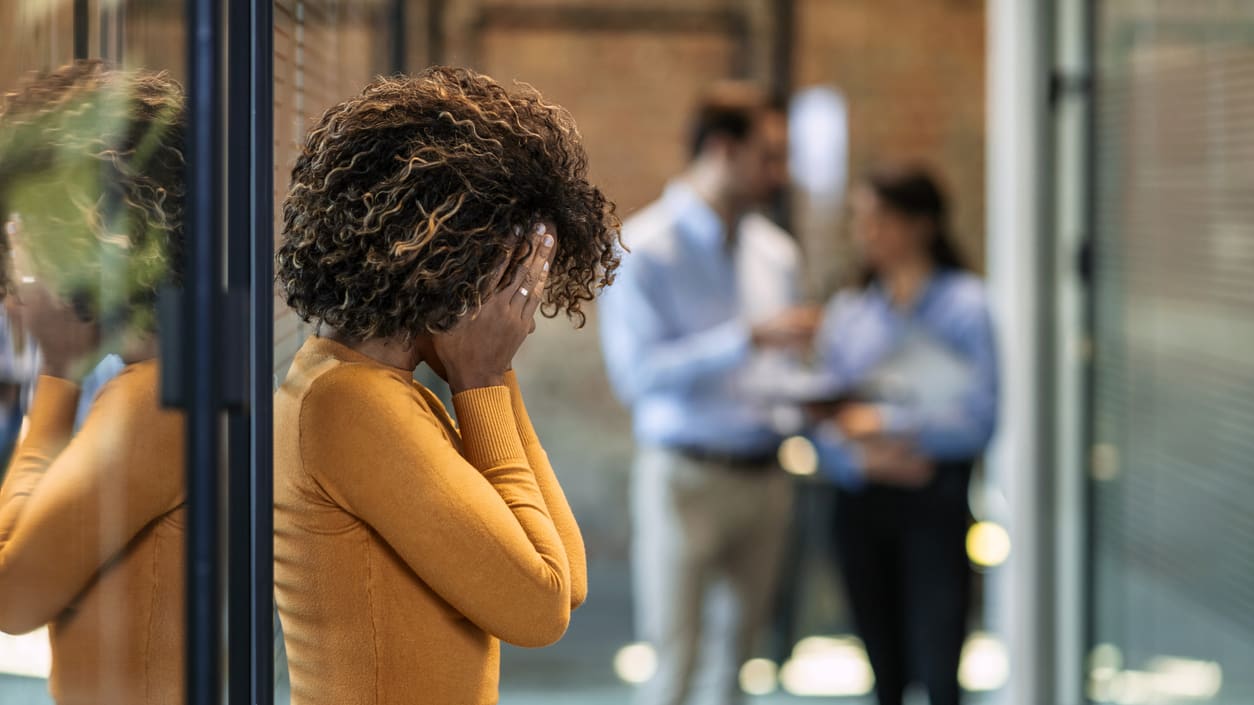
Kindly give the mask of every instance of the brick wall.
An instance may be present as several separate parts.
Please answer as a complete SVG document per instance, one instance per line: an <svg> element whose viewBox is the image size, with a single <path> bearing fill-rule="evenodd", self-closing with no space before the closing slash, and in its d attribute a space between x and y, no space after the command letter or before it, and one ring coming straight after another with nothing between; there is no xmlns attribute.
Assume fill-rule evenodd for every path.
<svg viewBox="0 0 1254 705"><path fill-rule="evenodd" d="M485 3L467 0L450 6L442 28L448 62L471 64L503 80L523 79L572 110L583 132L595 175L627 215L652 199L684 163L683 132L690 106L707 81L737 73L765 81L773 74L775 4L766 0L675 0L666 3L617 0L516 0L491 3L492 8L521 8L530 20L519 25L484 15ZM935 166L951 192L960 247L974 266L982 266L984 205L984 4L982 0L795 0L791 58L795 88L828 84L843 93L850 110L850 175L857 177L877 161L895 159L921 160ZM809 253L808 289L816 298L828 295L849 268L841 218L828 216L818 223L799 217L796 230ZM708 13L711 19L694 31L626 28L623 16L651 12ZM715 23L715 17L733 15L748 29L744 42ZM607 25L589 28L587 18L600 11ZM578 27L559 24L574 17L584 23Z"/></svg>
<svg viewBox="0 0 1254 705"><path fill-rule="evenodd" d="M850 176L855 179L877 161L892 159L923 160L937 169L950 191L956 237L969 262L982 268L984 231L985 30L983 0L799 0L796 13L795 86L832 85L845 95L849 111L850 147ZM841 266L832 259L845 250L839 244L848 235L835 223L804 234L817 272L811 272L826 290L836 283L829 275Z"/></svg>

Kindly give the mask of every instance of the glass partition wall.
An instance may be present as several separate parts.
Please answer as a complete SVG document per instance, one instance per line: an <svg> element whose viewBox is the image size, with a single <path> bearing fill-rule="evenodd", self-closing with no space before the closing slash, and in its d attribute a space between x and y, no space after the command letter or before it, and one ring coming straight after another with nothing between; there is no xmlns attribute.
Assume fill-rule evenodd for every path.
<svg viewBox="0 0 1254 705"><path fill-rule="evenodd" d="M270 5L254 3L187 2L29 0L0 6L0 84L5 95L0 127L0 207L5 225L3 375L7 475L0 499L0 612L0 702L116 702L267 702L270 697L272 620L270 566L271 230Z"/></svg>
<svg viewBox="0 0 1254 705"><path fill-rule="evenodd" d="M1152 3L1106 0L1095 5L1096 62L1092 316L1094 332L1091 377L1090 652L1088 656L1088 697L1095 702L1185 702L1244 703L1254 698L1254 528L1248 508L1254 497L1250 459L1254 446L1254 365L1249 350L1254 338L1254 233L1254 16L1254 6L1240 2Z"/></svg>

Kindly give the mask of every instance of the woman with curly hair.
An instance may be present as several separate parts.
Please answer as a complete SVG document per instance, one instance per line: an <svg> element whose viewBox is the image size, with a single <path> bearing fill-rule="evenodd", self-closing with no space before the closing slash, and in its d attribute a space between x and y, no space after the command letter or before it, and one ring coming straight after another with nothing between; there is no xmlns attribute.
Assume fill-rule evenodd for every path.
<svg viewBox="0 0 1254 705"><path fill-rule="evenodd" d="M284 206L284 233L277 259L277 278L291 308L319 328L298 353L276 399L276 597L284 628L295 705L366 703L494 703L498 700L499 640L538 647L559 640L586 592L585 554L578 527L525 409L511 362L533 326L537 309L551 316L564 311L582 325L581 307L608 283L618 263L617 225L610 202L586 178L586 156L570 115L525 86L513 92L471 70L436 67L413 77L378 79L355 97L328 110L308 134ZM421 363L450 383L457 425L438 399L412 378Z"/></svg>
<svg viewBox="0 0 1254 705"><path fill-rule="evenodd" d="M60 704L114 703L163 705L183 700L185 498L182 415L159 408L154 305L156 288L172 276L182 232L184 107L182 89L164 73L113 70L98 61L81 61L29 80L18 90L5 96L0 118L0 209L10 220L2 239L4 263L0 283L10 317L40 345L43 362L23 437L0 489L0 630L20 634L48 624L52 651L51 693ZM83 374L103 356L117 355L125 366L93 396L83 383Z"/></svg>

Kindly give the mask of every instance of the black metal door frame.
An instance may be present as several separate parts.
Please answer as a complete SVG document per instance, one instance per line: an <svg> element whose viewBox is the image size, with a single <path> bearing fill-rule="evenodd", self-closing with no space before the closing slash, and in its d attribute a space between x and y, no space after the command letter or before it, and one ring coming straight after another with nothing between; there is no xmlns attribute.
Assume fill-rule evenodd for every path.
<svg viewBox="0 0 1254 705"><path fill-rule="evenodd" d="M227 606L229 702L265 705L273 700L273 525L272 424L273 312L272 286L273 172L273 54L272 1L230 2L228 13L227 64L229 92L227 110L227 303L242 314L228 318L240 333L236 355L248 354L239 378L241 403L229 411L228 532Z"/></svg>
<svg viewBox="0 0 1254 705"><path fill-rule="evenodd" d="M187 76L187 201L185 215L186 265L179 336L183 354L164 361L170 378L179 382L178 400L186 413L187 530L186 561L186 702L190 705L217 705L221 702L223 626L221 620L221 561L220 520L222 480L220 451L222 439L221 414L223 404L220 357L226 350L220 343L223 291L222 283L223 181L224 160L222 123L224 90L221 68L223 29L220 9L214 0L187 0Z"/></svg>
<svg viewBox="0 0 1254 705"><path fill-rule="evenodd" d="M226 13L216 0L187 0L188 199L186 212L187 266L177 335L182 345L172 345L163 363L187 416L187 547L186 702L190 705L220 705L225 684L230 703L267 705L273 701L272 456L272 249L273 245L272 146L272 6L267 0L229 3ZM225 536L221 524L224 497L228 519ZM222 623L223 585L226 589L226 623ZM229 638L227 664L220 658Z"/></svg>

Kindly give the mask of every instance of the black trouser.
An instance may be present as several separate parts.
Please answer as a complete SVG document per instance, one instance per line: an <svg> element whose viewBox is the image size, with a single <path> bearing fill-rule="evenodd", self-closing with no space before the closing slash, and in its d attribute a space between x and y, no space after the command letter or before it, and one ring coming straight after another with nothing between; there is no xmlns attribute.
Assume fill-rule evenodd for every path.
<svg viewBox="0 0 1254 705"><path fill-rule="evenodd" d="M964 640L972 574L964 546L968 522L967 492L971 463L942 466L932 484L920 490L904 490L873 485L860 493L838 492L834 542L857 632L864 642L875 677L879 705L901 705L906 684L919 681L927 688L931 705L956 705L961 701L957 673Z"/></svg>

